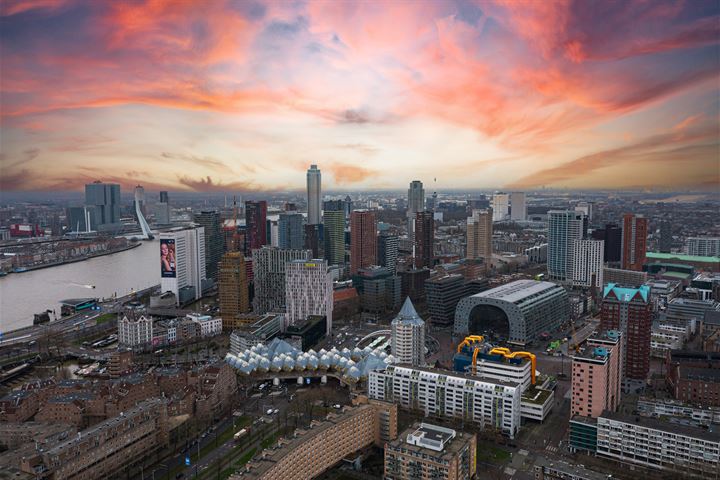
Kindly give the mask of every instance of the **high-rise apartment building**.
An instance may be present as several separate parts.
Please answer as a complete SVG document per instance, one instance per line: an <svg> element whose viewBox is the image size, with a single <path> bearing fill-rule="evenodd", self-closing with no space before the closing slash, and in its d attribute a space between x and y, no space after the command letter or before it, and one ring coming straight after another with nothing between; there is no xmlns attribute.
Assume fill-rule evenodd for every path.
<svg viewBox="0 0 720 480"><path fill-rule="evenodd" d="M524 221L527 216L526 197L524 192L512 192L510 198L510 219L514 221Z"/></svg>
<svg viewBox="0 0 720 480"><path fill-rule="evenodd" d="M573 240L572 246L573 250L572 257L573 263L571 271L572 275L571 279L574 286L587 287L602 288L603 284L604 258L604 241L600 240L581 239L579 240Z"/></svg>
<svg viewBox="0 0 720 480"><path fill-rule="evenodd" d="M399 244L397 235L393 235L383 231L378 237L378 263L383 267L387 268L393 274L397 271L398 248Z"/></svg>
<svg viewBox="0 0 720 480"><path fill-rule="evenodd" d="M572 280L573 252L573 241L585 238L585 233L587 229L587 218L584 214L573 211L549 211L548 216L548 274L550 280L563 282Z"/></svg>
<svg viewBox="0 0 720 480"><path fill-rule="evenodd" d="M425 423L417 423L404 432L395 440L385 445L385 459L384 480L470 480L475 478L477 467L477 439L474 433L457 432L451 429Z"/></svg>
<svg viewBox="0 0 720 480"><path fill-rule="evenodd" d="M377 264L377 224L375 212L366 210L356 210L351 213L351 264L350 273L353 274L357 273L359 269L368 267Z"/></svg>
<svg viewBox="0 0 720 480"><path fill-rule="evenodd" d="M219 211L209 210L205 210L194 214L194 222L198 225L204 227L205 243L206 278L217 279L217 269L224 250L224 240L222 230L222 223Z"/></svg>
<svg viewBox="0 0 720 480"><path fill-rule="evenodd" d="M303 218L302 214L295 212L284 212L279 215L278 222L278 247L282 249L302 249L304 245L304 231Z"/></svg>
<svg viewBox="0 0 720 480"><path fill-rule="evenodd" d="M204 227L190 227L170 230L159 234L160 248L160 255L161 291L166 292L170 291L175 295L177 304L182 305L194 300L200 299L202 295L203 284L206 279L205 240Z"/></svg>
<svg viewBox="0 0 720 480"><path fill-rule="evenodd" d="M601 318L600 327L601 331L617 330L623 333L625 349L625 363L623 369L625 378L644 382L649 372L652 318L652 304L650 300L650 287L646 285L635 288L622 287L611 283L604 287L601 311Z"/></svg>
<svg viewBox="0 0 720 480"><path fill-rule="evenodd" d="M597 418L606 410L615 411L620 404L621 396L624 348L622 332L614 330L609 330L601 334L595 334L588 339L584 352L579 352L572 356L571 390L572 388L571 415L576 415Z"/></svg>
<svg viewBox="0 0 720 480"><path fill-rule="evenodd" d="M121 192L119 184L110 184L97 181L85 185L85 205L95 207L96 217L91 224L92 229L103 230L118 228L121 226L120 217L120 203Z"/></svg>
<svg viewBox="0 0 720 480"><path fill-rule="evenodd" d="M251 255L253 250L258 249L268 244L267 233L267 203L264 201L246 201L245 205L246 227L246 255Z"/></svg>
<svg viewBox="0 0 720 480"><path fill-rule="evenodd" d="M333 280L326 261L321 259L312 259L310 260L294 260L289 262L286 267L286 325L294 325L303 324L312 315L326 316L326 334L330 334L332 326L333 296Z"/></svg>
<svg viewBox="0 0 720 480"><path fill-rule="evenodd" d="M648 220L641 215L625 214L623 218L622 241L621 259L622 265L622 269L628 270L641 271L646 258L647 246Z"/></svg>
<svg viewBox="0 0 720 480"><path fill-rule="evenodd" d="M583 214L588 217L588 222L592 221L593 216L593 212L594 202L579 202L574 209L575 211Z"/></svg>
<svg viewBox="0 0 720 480"><path fill-rule="evenodd" d="M414 243L415 253L414 257L415 261L415 268L421 268L425 267L432 268L434 264L434 217L433 212L428 211L416 212L414 232L415 230Z"/></svg>
<svg viewBox="0 0 720 480"><path fill-rule="evenodd" d="M720 257L720 237L688 237L686 243L687 251L688 255L714 257Z"/></svg>
<svg viewBox="0 0 720 480"><path fill-rule="evenodd" d="M493 221L501 221L505 220L509 218L510 202L510 195L506 193L500 192L493 195L492 199L492 203Z"/></svg>
<svg viewBox="0 0 720 480"><path fill-rule="evenodd" d="M415 366L423 366L425 363L425 324L416 311L409 297L408 297L399 313L391 323L391 347L392 355L396 358L397 363L408 364Z"/></svg>
<svg viewBox="0 0 720 480"><path fill-rule="evenodd" d="M466 244L466 257L472 259L483 258L487 269L491 263L492 257L492 235L493 229L492 225L493 217L493 209L485 209L483 210L472 210L472 216L467 219Z"/></svg>
<svg viewBox="0 0 720 480"><path fill-rule="evenodd" d="M659 237L658 248L661 253L671 253L673 244L673 239L672 224L667 220L661 220L659 226Z"/></svg>
<svg viewBox="0 0 720 480"><path fill-rule="evenodd" d="M340 265L345 263L345 216L344 211L336 210L329 210L325 209L323 216L323 224L324 242L325 248L324 255L330 265Z"/></svg>
<svg viewBox="0 0 720 480"><path fill-rule="evenodd" d="M166 225L170 224L170 214L169 197L167 191L161 191L160 194L159 201L155 207L155 223L159 225Z"/></svg>
<svg viewBox="0 0 720 480"><path fill-rule="evenodd" d="M252 251L253 280L254 288L253 310L255 314L260 315L270 312L281 312L285 310L286 294L286 265L293 260L308 260L312 257L310 250L283 250L276 247L265 246Z"/></svg>
<svg viewBox="0 0 720 480"><path fill-rule="evenodd" d="M593 230L592 234L592 238L596 240L604 240L604 258L606 262L620 262L621 258L622 244L622 228L615 224L606 224L604 228Z"/></svg>
<svg viewBox="0 0 720 480"><path fill-rule="evenodd" d="M310 225L316 225L321 223L321 196L321 172L314 163L307 172L307 196L308 210L307 223Z"/></svg>
<svg viewBox="0 0 720 480"><path fill-rule="evenodd" d="M227 252L222 258L219 264L218 273L218 283L220 314L223 320L223 325L234 325L236 316L250 312L249 288L244 255L242 252Z"/></svg>
<svg viewBox="0 0 720 480"><path fill-rule="evenodd" d="M425 191L422 182L418 180L415 180L410 183L408 191L407 220L408 218L408 236L411 240L414 239L415 219L418 212L424 211L425 207Z"/></svg>

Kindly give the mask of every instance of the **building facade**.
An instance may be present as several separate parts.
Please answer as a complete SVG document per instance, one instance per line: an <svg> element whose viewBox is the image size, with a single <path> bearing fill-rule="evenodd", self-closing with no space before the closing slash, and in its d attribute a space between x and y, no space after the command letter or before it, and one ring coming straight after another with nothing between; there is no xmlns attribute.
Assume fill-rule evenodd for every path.
<svg viewBox="0 0 720 480"><path fill-rule="evenodd" d="M391 348L392 354L398 363L409 364L413 366L423 366L425 363L425 324L416 311L409 297L408 297L399 313L391 323Z"/></svg>
<svg viewBox="0 0 720 480"><path fill-rule="evenodd" d="M223 319L223 323L229 328L233 323L236 316L250 312L249 288L244 255L242 252L228 252L223 256L219 265L218 284L220 313Z"/></svg>
<svg viewBox="0 0 720 480"><path fill-rule="evenodd" d="M345 263L345 215L343 211L337 210L325 210L323 215L324 239L324 255L329 265L341 265Z"/></svg>
<svg viewBox="0 0 720 480"><path fill-rule="evenodd" d="M377 264L377 222L375 212L364 210L356 210L351 213L351 260L350 273L355 274L362 268L370 267Z"/></svg>
<svg viewBox="0 0 720 480"><path fill-rule="evenodd" d="M720 237L688 237L686 242L687 255L697 256L720 257Z"/></svg>
<svg viewBox="0 0 720 480"><path fill-rule="evenodd" d="M333 300L333 280L326 261L321 259L314 259L310 260L298 260L290 261L286 267L286 325L294 325L303 324L311 315L318 316L325 316L327 320L326 334L330 334L332 326Z"/></svg>
<svg viewBox="0 0 720 480"><path fill-rule="evenodd" d="M493 195L492 200L492 205L493 221L500 222L498 221L503 221L509 218L510 202L510 194L500 192Z"/></svg>
<svg viewBox="0 0 720 480"><path fill-rule="evenodd" d="M194 222L204 228L205 242L205 269L207 278L217 279L217 269L224 250L224 239L222 233L220 212L212 210L205 210L194 214Z"/></svg>
<svg viewBox="0 0 720 480"><path fill-rule="evenodd" d="M626 270L642 271L646 259L647 245L648 219L640 215L628 214L623 215L622 241L621 260L622 268Z"/></svg>
<svg viewBox="0 0 720 480"><path fill-rule="evenodd" d="M303 217L300 213L294 212L284 212L279 215L278 222L278 247L282 249L303 249L304 243L304 230Z"/></svg>
<svg viewBox="0 0 720 480"><path fill-rule="evenodd" d="M574 240L572 244L573 251L572 256L573 265L571 270L572 274L572 285L582 287L592 287L599 289L604 285L603 281L604 259L604 241L600 240L581 239L579 240Z"/></svg>
<svg viewBox="0 0 720 480"><path fill-rule="evenodd" d="M416 212L414 232L415 230L414 240L415 256L414 254L415 268L421 268L425 267L432 268L434 264L434 217L433 212L427 211Z"/></svg>
<svg viewBox="0 0 720 480"><path fill-rule="evenodd" d="M573 252L573 241L584 239L587 228L587 218L583 213L572 211L549 211L548 216L548 278L553 281L564 282L572 280Z"/></svg>
<svg viewBox="0 0 720 480"><path fill-rule="evenodd" d="M485 262L486 268L490 265L492 258L492 237L493 229L492 225L493 217L493 209L487 209L485 210L473 210L471 216L467 220L466 243L466 257L472 259L483 258Z"/></svg>
<svg viewBox="0 0 720 480"><path fill-rule="evenodd" d="M245 201L246 232L245 244L245 248L246 255L251 255L254 250L259 249L264 245L268 244L267 225L267 203L264 201Z"/></svg>
<svg viewBox="0 0 720 480"><path fill-rule="evenodd" d="M604 225L606 226L602 229L597 229L592 231L592 238L596 240L604 240L604 255L605 261L613 263L620 262L621 258L622 244L622 228L616 224L612 223Z"/></svg>
<svg viewBox="0 0 720 480"><path fill-rule="evenodd" d="M415 180L410 183L408 191L407 219L408 223L408 237L414 241L415 223L416 214L425 210L425 191L422 182L418 180Z"/></svg>
<svg viewBox="0 0 720 480"><path fill-rule="evenodd" d="M314 163L307 172L307 198L308 210L307 223L310 225L317 225L321 223L321 200L322 196L321 189L321 172Z"/></svg>
<svg viewBox="0 0 720 480"><path fill-rule="evenodd" d="M623 359L623 343L622 332L611 330L602 334L591 336L586 343L585 352L579 352L572 356L571 389L572 393L571 406L571 415L585 416L595 418L601 415L605 410L614 411L618 408L621 398Z"/></svg>
<svg viewBox="0 0 720 480"><path fill-rule="evenodd" d="M511 202L510 209L510 219L514 221L523 221L527 218L526 197L524 192L512 192L510 198Z"/></svg>
<svg viewBox="0 0 720 480"><path fill-rule="evenodd" d="M516 383L495 380L436 369L428 369L403 365L390 365L384 370L370 371L368 382L368 394L370 398L396 403L407 409L424 412L426 416L457 418L475 423L486 429L496 430L512 438L516 435L520 426L521 408L521 387Z"/></svg>
<svg viewBox="0 0 720 480"><path fill-rule="evenodd" d="M397 270L398 248L398 239L397 235L394 235L383 232L378 236L378 262L381 266L386 268L394 274Z"/></svg>
<svg viewBox="0 0 720 480"><path fill-rule="evenodd" d="M281 312L285 310L286 294L286 265L293 260L308 260L312 257L310 250L285 250L274 247L265 246L252 252L253 276L254 289L253 308L254 313L260 315L270 312Z"/></svg>
<svg viewBox="0 0 720 480"><path fill-rule="evenodd" d="M153 320L151 316L137 315L130 313L118 319L118 346L136 349L142 349L151 347L153 336Z"/></svg>
<svg viewBox="0 0 720 480"><path fill-rule="evenodd" d="M120 216L121 189L119 184L107 183L96 181L85 185L85 205L95 207L94 210L96 216L91 223L93 229L102 230L112 229L121 227Z"/></svg>
<svg viewBox="0 0 720 480"><path fill-rule="evenodd" d="M477 442L475 434L460 432L447 428L425 423L417 423L404 432L395 440L386 444L384 455L385 461L384 478L388 480L470 480L475 478L477 463Z"/></svg>
<svg viewBox="0 0 720 480"><path fill-rule="evenodd" d="M600 327L601 331L616 330L622 332L625 348L625 362L623 370L624 378L644 382L649 372L650 349L651 345L652 307L650 300L650 289L646 284L636 288L621 287L614 284L608 284L604 287L601 311L601 318Z"/></svg>
<svg viewBox="0 0 720 480"><path fill-rule="evenodd" d="M161 292L171 291L175 296L178 304L183 304L193 300L201 299L203 286L206 279L205 242L204 227L193 227L170 230L159 234L161 257Z"/></svg>

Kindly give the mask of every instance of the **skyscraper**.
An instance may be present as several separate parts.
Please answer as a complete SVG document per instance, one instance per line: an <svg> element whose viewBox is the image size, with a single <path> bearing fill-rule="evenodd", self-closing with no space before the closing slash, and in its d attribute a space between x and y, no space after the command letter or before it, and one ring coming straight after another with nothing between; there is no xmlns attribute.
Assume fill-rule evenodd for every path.
<svg viewBox="0 0 720 480"><path fill-rule="evenodd" d="M201 298L203 285L206 278L205 243L204 227L190 227L159 233L161 288L162 292L171 292L175 294L177 304L182 305Z"/></svg>
<svg viewBox="0 0 720 480"><path fill-rule="evenodd" d="M220 212L212 210L205 210L194 214L194 222L204 228L205 242L205 250L206 274L207 278L217 279L217 269L224 250L224 240L221 228Z"/></svg>
<svg viewBox="0 0 720 480"><path fill-rule="evenodd" d="M285 288L286 282L286 265L293 260L308 260L312 257L310 250L283 250L276 247L265 246L252 251L252 258L254 293L253 306L254 312L259 315L271 312L279 312L285 310L286 294Z"/></svg>
<svg viewBox="0 0 720 480"><path fill-rule="evenodd" d="M398 248L399 244L397 235L392 235L386 232L382 232L378 238L378 261L379 265L385 267L394 275L397 269Z"/></svg>
<svg viewBox="0 0 720 480"><path fill-rule="evenodd" d="M345 244L344 240L345 220L345 212L341 210L325 210L323 214L323 227L325 251L324 254L330 265L342 265L345 261Z"/></svg>
<svg viewBox="0 0 720 480"><path fill-rule="evenodd" d="M573 286L589 287L593 286L597 289L602 288L603 284L604 256L604 241L600 240L580 239L575 239L572 244L573 252L572 256L573 262L572 271L572 282Z"/></svg>
<svg viewBox="0 0 720 480"><path fill-rule="evenodd" d="M235 325L234 320L236 316L250 311L249 290L249 284L246 271L245 257L242 252L235 251L224 254L219 264L218 273L218 283L220 314L223 319L223 325Z"/></svg>
<svg viewBox="0 0 720 480"><path fill-rule="evenodd" d="M350 274L356 274L359 269L368 267L377 264L377 224L375 212L364 210L356 210L351 213L351 263Z"/></svg>
<svg viewBox="0 0 720 480"><path fill-rule="evenodd" d="M511 220L516 221L523 221L527 218L526 197L524 192L512 192L510 198L511 202L510 209L510 216Z"/></svg>
<svg viewBox="0 0 720 480"><path fill-rule="evenodd" d="M170 210L168 192L166 191L160 191L159 201L156 205L155 210L155 223L159 225L166 225L170 224Z"/></svg>
<svg viewBox="0 0 720 480"><path fill-rule="evenodd" d="M267 203L264 201L246 201L245 213L246 217L246 255L251 255L252 250L258 249L267 244Z"/></svg>
<svg viewBox="0 0 720 480"><path fill-rule="evenodd" d="M287 212L279 214L278 225L278 247L282 249L302 249L304 244L304 233L303 218L302 214L295 212Z"/></svg>
<svg viewBox="0 0 720 480"><path fill-rule="evenodd" d="M620 262L622 246L622 230L617 224L609 223L611 224L606 224L604 229L597 229L592 232L592 238L596 240L604 240L604 260L607 262Z"/></svg>
<svg viewBox="0 0 720 480"><path fill-rule="evenodd" d="M418 212L424 211L425 193L422 182L418 180L415 180L410 183L408 191L408 203L407 207L408 229L408 236L412 241L414 237L415 217Z"/></svg>
<svg viewBox="0 0 720 480"><path fill-rule="evenodd" d="M660 237L658 246L660 253L671 253L673 244L672 231L672 226L669 220L661 220L659 227L659 233Z"/></svg>
<svg viewBox="0 0 720 480"><path fill-rule="evenodd" d="M409 364L415 366L423 366L425 363L425 324L416 311L409 297L405 301L402 308L395 319L391 323L391 349L393 357L395 357L397 363L404 364Z"/></svg>
<svg viewBox="0 0 720 480"><path fill-rule="evenodd" d="M321 223L321 213L320 209L321 205L321 172L314 163L307 172L307 198L308 208L307 223L310 225L316 225Z"/></svg>
<svg viewBox="0 0 720 480"><path fill-rule="evenodd" d="M415 252L415 268L420 268L425 267L432 268L434 264L434 216L433 212L428 211L416 212L415 225L415 236L414 240Z"/></svg>
<svg viewBox="0 0 720 480"><path fill-rule="evenodd" d="M510 199L510 195L506 193L500 192L493 195L492 199L492 203L493 221L503 221L509 218Z"/></svg>
<svg viewBox="0 0 720 480"><path fill-rule="evenodd" d="M628 214L624 214L623 219L621 260L623 269L628 270L641 271L646 258L647 244L648 223L647 219L640 215Z"/></svg>
<svg viewBox="0 0 720 480"><path fill-rule="evenodd" d="M106 184L96 180L95 182L85 185L85 206L95 206L98 215L96 228L99 230L104 230L116 228L121 226L120 219L120 199L121 193L119 184Z"/></svg>
<svg viewBox="0 0 720 480"><path fill-rule="evenodd" d="M624 374L625 378L644 382L649 372L649 362L651 350L652 304L650 300L650 287L646 285L635 288L620 287L610 282L604 287L601 314L600 331L618 330L623 333L625 345L625 355Z"/></svg>
<svg viewBox="0 0 720 480"><path fill-rule="evenodd" d="M467 219L467 226L466 237L467 241L466 250L466 257L472 259L483 258L487 269L491 263L492 255L493 209L484 209L482 210L472 210L472 216Z"/></svg>
<svg viewBox="0 0 720 480"><path fill-rule="evenodd" d="M584 234L587 224L587 217L582 213L571 211L550 211L548 219L548 274L551 280L564 282L572 279L573 253L573 240L584 239Z"/></svg>
<svg viewBox="0 0 720 480"><path fill-rule="evenodd" d="M320 256L320 244L323 237L323 224L316 225L306 224L304 225L305 235L304 248L310 250L312 253L312 257L316 258Z"/></svg>
<svg viewBox="0 0 720 480"><path fill-rule="evenodd" d="M319 259L295 260L289 262L286 267L286 325L302 324L311 315L321 315L327 318L327 334L330 334L332 326L333 296L333 280L326 261Z"/></svg>

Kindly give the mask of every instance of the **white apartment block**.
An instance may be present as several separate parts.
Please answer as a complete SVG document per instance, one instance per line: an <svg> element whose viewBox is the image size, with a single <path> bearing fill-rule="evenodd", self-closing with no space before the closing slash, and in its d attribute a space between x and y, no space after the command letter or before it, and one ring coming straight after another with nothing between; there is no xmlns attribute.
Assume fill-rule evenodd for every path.
<svg viewBox="0 0 720 480"><path fill-rule="evenodd" d="M152 317L141 315L138 317L132 317L124 316L118 322L118 343L120 347L138 348L139 347L143 348L151 345L153 336L153 321Z"/></svg>
<svg viewBox="0 0 720 480"><path fill-rule="evenodd" d="M679 472L699 478L708 479L720 479L720 434L699 428L643 417L606 412L597 420L597 454L625 463L635 464L654 469Z"/></svg>
<svg viewBox="0 0 720 480"><path fill-rule="evenodd" d="M495 193L492 198L492 205L493 221L501 221L505 220L509 218L510 200L510 195L506 193Z"/></svg>
<svg viewBox="0 0 720 480"><path fill-rule="evenodd" d="M720 257L720 237L689 237L686 241L687 252L689 255L704 256Z"/></svg>
<svg viewBox="0 0 720 480"><path fill-rule="evenodd" d="M409 409L423 411L426 416L452 417L474 422L484 428L496 429L512 439L518 433L521 420L521 387L517 383L483 378L455 372L398 365L390 365L383 371L373 371L369 373L368 394L370 398L392 402Z"/></svg>
<svg viewBox="0 0 720 480"><path fill-rule="evenodd" d="M640 415L658 418L667 416L686 418L703 425L720 424L720 407L702 407L690 405L674 400L659 400L651 398L640 398L637 403L637 409Z"/></svg>
<svg viewBox="0 0 720 480"><path fill-rule="evenodd" d="M572 241L572 259L571 278L573 286L590 287L593 285L593 276L595 288L602 288L603 284L604 252L604 240L576 239Z"/></svg>
<svg viewBox="0 0 720 480"><path fill-rule="evenodd" d="M326 316L327 322L326 334L330 334L332 326L333 296L333 276L328 267L327 261L322 259L313 259L311 260L293 260L286 265L286 326L304 323L310 315L319 315Z"/></svg>
<svg viewBox="0 0 720 480"><path fill-rule="evenodd" d="M162 271L163 267L161 263L161 291L166 292L170 291L175 295L177 304L181 304L181 289L189 286L194 288L194 300L201 299L203 282L206 278L205 247L205 240L204 227L193 227L191 228L182 228L160 233L159 237L161 251L166 248L174 252L174 266L169 259L170 270Z"/></svg>
<svg viewBox="0 0 720 480"><path fill-rule="evenodd" d="M188 318L200 326L201 334L202 337L211 337L222 333L222 318L218 317L213 317L208 315L194 314L187 314L187 318Z"/></svg>

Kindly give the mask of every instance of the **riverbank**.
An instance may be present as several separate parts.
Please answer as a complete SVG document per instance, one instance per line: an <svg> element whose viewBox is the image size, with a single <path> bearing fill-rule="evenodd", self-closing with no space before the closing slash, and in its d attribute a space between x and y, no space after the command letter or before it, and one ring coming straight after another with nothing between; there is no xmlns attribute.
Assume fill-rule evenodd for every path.
<svg viewBox="0 0 720 480"><path fill-rule="evenodd" d="M136 242L123 247L111 250L107 250L99 252L96 252L79 257L69 259L57 262L53 262L45 264L22 267L23 271L14 271L12 270L7 272L8 274L13 273L23 273L58 266L80 262L107 255L119 253L139 247L142 243Z"/></svg>

